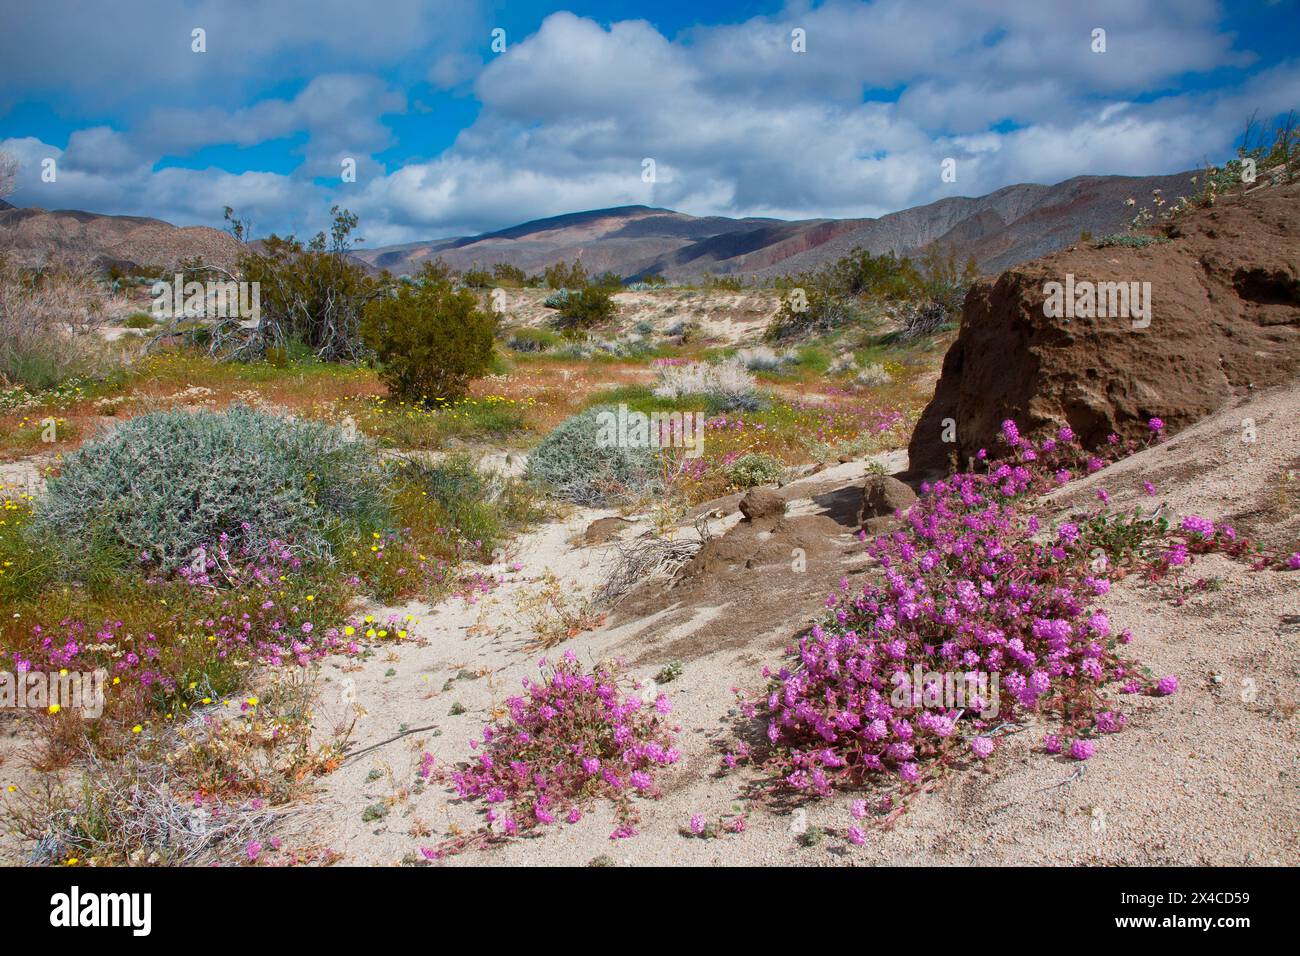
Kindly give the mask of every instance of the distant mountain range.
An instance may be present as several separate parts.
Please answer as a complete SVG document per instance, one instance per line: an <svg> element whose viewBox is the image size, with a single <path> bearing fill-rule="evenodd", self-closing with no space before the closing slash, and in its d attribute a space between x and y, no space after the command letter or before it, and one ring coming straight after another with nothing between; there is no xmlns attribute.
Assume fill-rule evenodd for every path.
<svg viewBox="0 0 1300 956"><path fill-rule="evenodd" d="M1125 231L1134 211L1124 205L1128 197L1148 205L1154 188L1171 199L1193 192L1192 172L1150 177L1082 176L1054 185L1018 184L978 198L948 198L874 219L820 219L793 221L759 218L695 217L670 210L637 205L575 213L530 222L490 233L356 251L356 256L378 268L398 273L415 272L425 260L440 258L457 270L506 262L531 273L562 260L581 259L590 274L610 270L627 278L659 273L670 279L694 278L706 273L764 277L802 271L836 260L856 246L879 253L915 254L934 242L954 248L961 261L973 255L983 273L992 273L1072 244L1084 230L1096 236Z"/></svg>
<svg viewBox="0 0 1300 956"><path fill-rule="evenodd" d="M1019 183L978 198L952 197L872 219L819 219L792 221L764 218L695 217L671 210L638 205L573 213L529 222L485 234L354 250L354 256L371 268L400 274L416 272L424 261L439 258L458 270L508 263L533 274L556 262L580 259L592 275L609 270L627 278L658 274L674 280L713 274L765 277L803 271L834 261L854 248L913 255L936 243L952 248L962 262L973 255L982 273L990 274L1070 245L1085 231L1097 236L1124 231L1134 211L1124 203L1130 197L1145 205L1157 188L1170 200L1193 192L1192 172L1153 177L1081 176L1052 186ZM0 201L0 249L24 264L35 264L59 252L83 255L103 264L170 267L181 259L197 256L228 269L241 247L230 235L208 227L176 227L157 219L13 207Z"/></svg>

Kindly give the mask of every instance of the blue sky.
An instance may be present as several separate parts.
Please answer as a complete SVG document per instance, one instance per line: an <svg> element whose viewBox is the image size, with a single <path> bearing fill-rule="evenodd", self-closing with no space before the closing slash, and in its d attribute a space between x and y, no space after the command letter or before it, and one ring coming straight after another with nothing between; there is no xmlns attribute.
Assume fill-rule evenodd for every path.
<svg viewBox="0 0 1300 956"><path fill-rule="evenodd" d="M582 209L641 202L704 215L873 216L951 195L979 195L1021 181L1053 182L1085 173L1150 174L1177 171L1226 156L1248 113L1271 117L1300 104L1300 11L1295 0L1093 0L874 0L867 2L697 4L681 2L475 3L470 0L316 0L200 0L188 2L46 0L5 11L0 49L0 148L21 161L15 203L159 217L180 224L220 225L224 205L235 206L259 232L315 232L336 202L359 213L368 246L469 233ZM192 51L193 29L204 29L207 52ZM946 158L956 160L956 182L939 175ZM345 159L356 162L356 182L340 178ZM42 181L41 163L55 159L55 181ZM1093 51L1096 28L1105 29L1105 52ZM505 31L505 52L491 49L497 29ZM806 51L793 50L794 30L803 30ZM654 182L642 176L646 158L655 161Z"/></svg>

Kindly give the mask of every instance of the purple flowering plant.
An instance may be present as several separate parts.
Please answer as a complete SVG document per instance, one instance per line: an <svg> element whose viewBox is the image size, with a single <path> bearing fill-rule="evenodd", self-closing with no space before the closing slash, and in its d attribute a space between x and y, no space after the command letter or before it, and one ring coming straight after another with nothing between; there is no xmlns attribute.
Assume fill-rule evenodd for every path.
<svg viewBox="0 0 1300 956"><path fill-rule="evenodd" d="M615 665L601 664L588 673L570 650L558 662L540 661L538 679L523 678L523 694L509 698L505 716L486 725L470 746L478 752L471 762L434 772L453 785L462 799L481 801L484 825L477 833L449 839L435 849L446 854L559 822L577 823L586 809L601 799L613 803L618 826L610 838L633 836L638 819L634 797L656 798L660 795L657 774L681 758L674 744L677 728L669 723L670 704L663 693L646 703Z"/></svg>
<svg viewBox="0 0 1300 956"><path fill-rule="evenodd" d="M1057 729L1045 739L1046 750L1084 760L1094 755L1096 737L1122 729L1126 718L1104 703L1103 690L1121 681L1125 691L1167 696L1179 686L1172 675L1156 680L1146 669L1118 654L1129 632L1116 633L1100 603L1112 580L1136 568L1155 578L1168 573L1189 554L1217 550L1239 555L1244 545L1235 533L1196 516L1173 528L1164 519L1099 512L1049 528L1034 512L1040 495L1072 480L1075 470L1098 471L1106 462L1084 451L1069 427L1037 446L1021 436L1013 421L1002 428L1011 456L924 487L901 529L867 543L880 574L856 592L845 581L826 599L830 615L801 636L779 668L763 670L768 689L754 699L741 699L745 754L764 769L767 792L824 797L838 788L893 781L908 793L946 768L993 757L999 732L1037 715ZM926 706L919 688L898 696L899 679L917 672L997 675L996 689L964 706ZM1108 459L1133 450L1114 442ZM739 749L723 758L726 768L737 765Z"/></svg>

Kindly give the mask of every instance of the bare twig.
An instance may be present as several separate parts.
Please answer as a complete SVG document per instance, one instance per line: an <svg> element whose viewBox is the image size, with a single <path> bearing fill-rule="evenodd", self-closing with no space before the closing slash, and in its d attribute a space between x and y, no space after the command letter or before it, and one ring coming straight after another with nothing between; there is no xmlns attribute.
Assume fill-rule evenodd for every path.
<svg viewBox="0 0 1300 956"><path fill-rule="evenodd" d="M350 754L339 765L345 765L352 762L365 754L414 734L425 731L436 729L437 724L431 724L402 731L391 737Z"/></svg>
<svg viewBox="0 0 1300 956"><path fill-rule="evenodd" d="M610 605L627 593L643 579L657 575L670 573L694 557L710 536L706 520L702 527L697 521L697 528L700 532L700 540L678 539L651 536L638 538L627 546L620 546L614 566L594 597L597 604Z"/></svg>

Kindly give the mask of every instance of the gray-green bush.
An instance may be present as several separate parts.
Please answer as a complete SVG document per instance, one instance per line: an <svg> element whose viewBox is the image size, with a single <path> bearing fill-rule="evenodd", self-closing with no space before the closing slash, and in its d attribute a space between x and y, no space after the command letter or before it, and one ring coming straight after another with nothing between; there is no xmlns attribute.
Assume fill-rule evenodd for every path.
<svg viewBox="0 0 1300 956"><path fill-rule="evenodd" d="M602 435L602 412L617 413L614 408L603 406L589 409L562 422L533 450L528 463L528 477L547 486L555 497L584 505L601 505L642 496L654 488L658 479L657 455L653 448L627 447L614 441L601 441Z"/></svg>
<svg viewBox="0 0 1300 956"><path fill-rule="evenodd" d="M39 524L75 555L78 549L101 548L106 540L133 558L145 552L169 572L192 560L200 547L212 548L225 533L230 551L246 546L257 554L275 539L309 556L328 559L335 536L381 528L389 515L389 499L382 465L368 441L351 439L343 430L326 424L287 418L235 405L222 412L159 411L134 418L70 455L38 508Z"/></svg>
<svg viewBox="0 0 1300 956"><path fill-rule="evenodd" d="M761 453L749 453L739 458L729 466L727 473L729 480L737 486L747 488L779 481L784 471L784 466L777 460L769 455Z"/></svg>
<svg viewBox="0 0 1300 956"><path fill-rule="evenodd" d="M565 341L559 334L547 329L523 328L512 332L507 340L507 345L512 351L528 353L542 352L562 345Z"/></svg>

